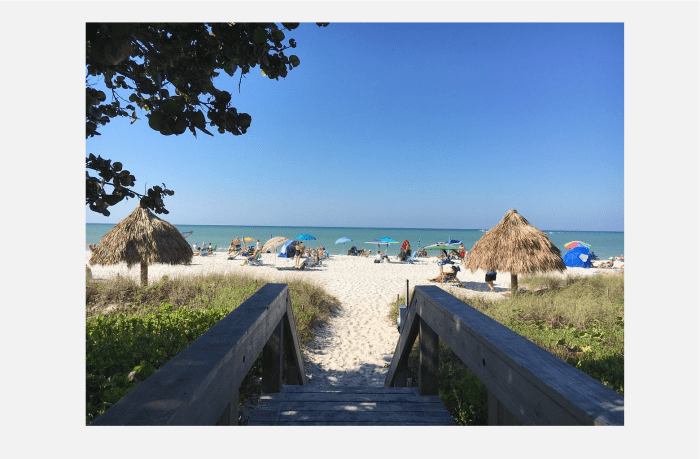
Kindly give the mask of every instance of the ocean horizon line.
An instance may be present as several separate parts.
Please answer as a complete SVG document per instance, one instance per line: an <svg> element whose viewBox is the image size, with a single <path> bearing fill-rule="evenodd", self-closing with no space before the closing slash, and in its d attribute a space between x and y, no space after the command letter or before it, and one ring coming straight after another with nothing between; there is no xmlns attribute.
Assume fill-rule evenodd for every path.
<svg viewBox="0 0 700 459"><path fill-rule="evenodd" d="M233 224L202 224L180 223L170 223L176 227L180 226L223 227L227 227L258 228L262 227L275 228L306 228L329 229L341 228L354 229L366 229L370 230L379 229L385 229L389 230L396 229L416 230L439 231L487 231L492 228L446 228L424 227L406 227L374 226L322 226L300 225L255 225ZM547 229L537 228L544 232L575 232L584 233L588 232L595 233L605 232L620 233L624 233L624 230L601 230ZM99 223L91 222L86 225L115 225L120 222L113 223L111 222Z"/></svg>

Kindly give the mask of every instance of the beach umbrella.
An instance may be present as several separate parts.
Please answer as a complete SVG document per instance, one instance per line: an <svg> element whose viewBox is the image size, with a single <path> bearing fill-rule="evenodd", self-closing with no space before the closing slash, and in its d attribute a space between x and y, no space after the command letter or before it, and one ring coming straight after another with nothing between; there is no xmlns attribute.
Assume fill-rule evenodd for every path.
<svg viewBox="0 0 700 459"><path fill-rule="evenodd" d="M193 232L194 231L190 231L186 232L181 232L181 235L185 238L186 238L192 234Z"/></svg>
<svg viewBox="0 0 700 459"><path fill-rule="evenodd" d="M352 241L352 239L346 237L342 237L337 240L336 240L335 244L343 243Z"/></svg>
<svg viewBox="0 0 700 459"><path fill-rule="evenodd" d="M572 241L564 245L566 249L572 249L578 247L585 247L589 249L590 251L591 245L581 241Z"/></svg>
<svg viewBox="0 0 700 459"><path fill-rule="evenodd" d="M562 259L560 250L551 242L544 232L533 226L515 210L510 210L496 226L485 232L483 236L475 243L465 260L465 267L473 272L478 269L511 272L511 289L513 293L517 292L517 276L521 274L551 271L563 271L567 269Z"/></svg>
<svg viewBox="0 0 700 459"><path fill-rule="evenodd" d="M372 241L368 241L364 243L371 244L377 244L378 246L378 251L379 249L381 244L387 244L387 249L389 244L394 244L399 242L387 237L384 238L376 239Z"/></svg>
<svg viewBox="0 0 700 459"><path fill-rule="evenodd" d="M261 252L265 252L270 249L276 250L276 247L283 244L288 241L288 238L280 236L276 237L274 237L265 242L262 247Z"/></svg>
<svg viewBox="0 0 700 459"><path fill-rule="evenodd" d="M294 239L298 240L315 240L316 238L309 234L304 233L299 235Z"/></svg>
<svg viewBox="0 0 700 459"><path fill-rule="evenodd" d="M424 247L424 250L456 250L460 247L457 245L453 245L441 243L436 243L438 244L434 244Z"/></svg>
<svg viewBox="0 0 700 459"><path fill-rule="evenodd" d="M90 264L111 265L126 261L128 269L139 263L141 267L141 285L145 287L148 283L148 265L156 263L178 264L191 262L193 255L192 249L180 232L171 224L157 217L149 210L139 205L130 215L114 226L101 240L92 253Z"/></svg>

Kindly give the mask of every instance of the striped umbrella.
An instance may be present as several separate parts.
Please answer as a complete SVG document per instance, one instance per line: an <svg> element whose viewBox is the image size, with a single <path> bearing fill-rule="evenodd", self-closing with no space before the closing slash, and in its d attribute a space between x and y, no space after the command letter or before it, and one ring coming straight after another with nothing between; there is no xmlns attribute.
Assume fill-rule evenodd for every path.
<svg viewBox="0 0 700 459"><path fill-rule="evenodd" d="M271 249L276 250L276 247L283 244L289 240L288 238L280 236L276 237L274 237L266 241L261 250L263 252L267 252L267 250Z"/></svg>
<svg viewBox="0 0 700 459"><path fill-rule="evenodd" d="M579 246L587 247L590 251L591 245L581 241L572 241L564 245L569 250L576 247L581 247Z"/></svg>

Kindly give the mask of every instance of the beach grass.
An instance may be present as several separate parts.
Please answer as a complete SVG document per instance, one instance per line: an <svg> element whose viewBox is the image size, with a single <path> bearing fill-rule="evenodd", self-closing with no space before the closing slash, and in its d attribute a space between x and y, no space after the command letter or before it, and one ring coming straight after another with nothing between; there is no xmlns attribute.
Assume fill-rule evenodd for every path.
<svg viewBox="0 0 700 459"><path fill-rule="evenodd" d="M624 396L624 275L597 275L593 276L568 276L564 278L549 276L532 276L523 278L519 285L528 289L511 298L491 300L482 297L460 298L471 306L506 326ZM487 392L485 387L447 346L444 342L440 339L440 396L458 425L485 425L487 418ZM418 362L418 345L416 341L410 356L408 375L411 379L411 385L417 386ZM399 298L392 308L390 319L395 322L399 306L404 305L404 298ZM458 290L454 289L450 292L459 297Z"/></svg>
<svg viewBox="0 0 700 459"><path fill-rule="evenodd" d="M170 279L166 277L146 287L141 287L137 281L122 277L101 281L87 281L86 286L86 424L91 422L135 387L257 291L266 281L250 277L237 275L211 274ZM300 280L288 280L288 284L299 339L303 343L311 340L315 328L328 320L339 301L317 286ZM239 407L248 398L260 392L261 365L259 356L241 385Z"/></svg>

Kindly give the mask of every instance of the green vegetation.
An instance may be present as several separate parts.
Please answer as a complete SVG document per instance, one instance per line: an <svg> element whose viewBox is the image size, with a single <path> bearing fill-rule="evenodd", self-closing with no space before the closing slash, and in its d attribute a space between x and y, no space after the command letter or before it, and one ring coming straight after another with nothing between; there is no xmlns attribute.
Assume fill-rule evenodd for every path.
<svg viewBox="0 0 700 459"><path fill-rule="evenodd" d="M523 277L520 284L530 290L507 300L493 301L478 298L461 299L466 303L501 323L624 396L624 276L598 276L560 278L540 276ZM485 425L487 418L487 393L485 387L440 339L440 396L458 425ZM417 385L418 353L416 343L409 358L409 375L413 386ZM392 321L396 318L398 308L392 308ZM459 295L459 290L451 290L452 294ZM404 300L399 298L398 305L403 305Z"/></svg>
<svg viewBox="0 0 700 459"><path fill-rule="evenodd" d="M101 134L97 131L115 118L129 118L132 124L140 119L136 112L145 113L150 128L163 135L180 135L188 130L196 137L198 131L213 136L209 128L221 134L230 133L235 136L245 134L252 123L252 117L230 105L232 94L220 88L224 72L231 77L239 72L239 87L244 76L257 66L266 78L278 80L300 65L300 58L291 52L297 45L296 40L286 35L298 27L296 23L238 23L86 23L86 139ZM90 154L86 159L86 203L92 211L110 216L109 208L127 198L139 197L141 206L159 214L168 213L162 199L175 193L164 185L151 187L142 195L135 190L136 179L121 163ZM104 81L105 90L100 90L97 84ZM112 193L108 192L104 185L112 185ZM316 23L321 28L329 23Z"/></svg>
<svg viewBox="0 0 700 459"><path fill-rule="evenodd" d="M210 275L169 280L166 276L158 282L142 288L133 280L122 278L100 282L88 281L86 288L86 424L92 421L243 302L264 285L265 281L234 275ZM333 309L339 302L318 287L298 280L288 282L298 335L302 343L308 341L317 325L328 320ZM240 391L242 401L253 393L261 368L257 361L243 382Z"/></svg>

